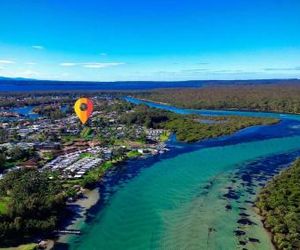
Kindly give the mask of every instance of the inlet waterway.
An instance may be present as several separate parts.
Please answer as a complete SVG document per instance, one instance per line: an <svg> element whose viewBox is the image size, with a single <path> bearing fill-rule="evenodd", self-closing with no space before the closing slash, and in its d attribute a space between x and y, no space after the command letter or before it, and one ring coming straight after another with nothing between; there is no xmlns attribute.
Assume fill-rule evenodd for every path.
<svg viewBox="0 0 300 250"><path fill-rule="evenodd" d="M143 101L131 98L126 100L136 103L143 103L150 106L173 111L181 114L194 113L209 115L237 115L278 117L282 120L277 124L269 126L256 126L244 129L232 135L191 144L179 143L174 136L167 142L171 150L165 154L129 162L108 173L99 185L101 197L98 203L89 210L86 219L80 225L83 235L67 237L62 248L85 250L94 249L113 250L136 249L226 249L259 249L264 250L273 249L269 235L264 229L259 217L255 213L253 206L257 191L274 175L287 166L300 155L300 117L296 115L289 115L273 113L226 111L205 111L181 109L166 105Z"/></svg>

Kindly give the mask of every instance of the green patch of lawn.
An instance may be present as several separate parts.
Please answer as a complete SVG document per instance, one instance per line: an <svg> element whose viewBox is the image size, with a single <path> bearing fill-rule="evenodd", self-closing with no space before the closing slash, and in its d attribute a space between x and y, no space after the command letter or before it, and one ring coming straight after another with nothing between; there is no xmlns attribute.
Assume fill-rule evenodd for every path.
<svg viewBox="0 0 300 250"><path fill-rule="evenodd" d="M133 158L137 157L141 155L142 154L135 150L133 151L131 151L127 153L127 157L129 158Z"/></svg>
<svg viewBox="0 0 300 250"><path fill-rule="evenodd" d="M43 153L43 155L44 159L48 160L52 160L54 157L53 153L51 152L47 152Z"/></svg>
<svg viewBox="0 0 300 250"><path fill-rule="evenodd" d="M33 250L38 249L38 245L34 243L29 243L27 244L23 244L16 247L0 248L0 250Z"/></svg>
<svg viewBox="0 0 300 250"><path fill-rule="evenodd" d="M89 138L91 135L93 131L91 128L87 127L85 127L81 132L81 134L80 132L81 137L85 138Z"/></svg>
<svg viewBox="0 0 300 250"><path fill-rule="evenodd" d="M169 138L170 134L171 133L166 131L164 132L160 135L160 141L163 142L167 141Z"/></svg>
<svg viewBox="0 0 300 250"><path fill-rule="evenodd" d="M8 197L0 197L0 214L7 214L8 212L8 202L9 204L10 198Z"/></svg>
<svg viewBox="0 0 300 250"><path fill-rule="evenodd" d="M128 145L127 141L117 139L115 140L114 141L113 145L120 146L128 146Z"/></svg>
<svg viewBox="0 0 300 250"><path fill-rule="evenodd" d="M22 245L18 247L18 250L33 250L37 249L37 244L33 243L29 243L31 244Z"/></svg>
<svg viewBox="0 0 300 250"><path fill-rule="evenodd" d="M84 158L93 157L93 154L86 152L87 153L82 153L80 154L80 158Z"/></svg>

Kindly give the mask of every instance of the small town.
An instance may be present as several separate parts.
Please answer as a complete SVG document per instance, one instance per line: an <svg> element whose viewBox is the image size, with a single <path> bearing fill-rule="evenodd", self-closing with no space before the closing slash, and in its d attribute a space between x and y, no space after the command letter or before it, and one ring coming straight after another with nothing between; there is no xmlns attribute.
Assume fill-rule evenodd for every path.
<svg viewBox="0 0 300 250"><path fill-rule="evenodd" d="M107 161L125 156L130 157L164 153L167 149L162 139L167 132L162 129L147 128L143 126L136 125L129 127L120 120L120 112L130 113L133 112L131 105L126 104L120 111L116 110L124 104L123 100L107 97L101 98L97 97L93 98L95 109L87 126L82 126L77 116L72 111L72 107L70 107L70 113L61 113L61 118L53 120L42 114L34 119L30 118L30 114L34 113L34 107L27 115L5 110L1 111L0 127L2 144L0 144L0 152L6 155L6 159L5 163L1 165L1 177L7 173L16 169L25 168L37 169L40 171L58 171L62 179L80 179L89 171L100 166ZM56 104L59 97L53 96ZM19 99L21 103L25 100ZM56 109L59 106L53 105Z"/></svg>

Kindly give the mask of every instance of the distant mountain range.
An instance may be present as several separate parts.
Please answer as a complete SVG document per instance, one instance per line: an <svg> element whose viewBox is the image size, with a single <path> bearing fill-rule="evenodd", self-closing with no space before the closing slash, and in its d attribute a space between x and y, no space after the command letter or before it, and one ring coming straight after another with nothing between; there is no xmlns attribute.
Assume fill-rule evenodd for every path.
<svg viewBox="0 0 300 250"><path fill-rule="evenodd" d="M140 82L149 83L170 83L170 82L174 83L195 82L199 82L207 84L235 84L239 83L242 84L242 83L246 84L250 83L259 84L264 84L279 83L288 81L289 82L299 82L300 80L300 79L296 78L280 79L264 79L242 80L193 80L171 81L115 81L111 82L99 81L77 81L49 80L42 80L30 78L18 77L15 78L0 76L0 80L15 81L33 81L40 82L55 83L60 82L65 84L68 83L74 84L75 83L107 83L136 83Z"/></svg>
<svg viewBox="0 0 300 250"><path fill-rule="evenodd" d="M0 76L0 80L13 80L18 81L22 81L26 80L24 81L28 80L33 81L37 79L25 78L21 77L13 78Z"/></svg>
<svg viewBox="0 0 300 250"><path fill-rule="evenodd" d="M207 86L226 85L253 85L276 84L300 84L300 79L269 79L247 80L200 80L178 81L127 81L105 82L77 81L63 81L41 80L22 78L16 78L0 77L0 91L49 91L47 90L56 91L63 91L78 90L82 91L99 90L146 90L151 89L174 88L195 88Z"/></svg>

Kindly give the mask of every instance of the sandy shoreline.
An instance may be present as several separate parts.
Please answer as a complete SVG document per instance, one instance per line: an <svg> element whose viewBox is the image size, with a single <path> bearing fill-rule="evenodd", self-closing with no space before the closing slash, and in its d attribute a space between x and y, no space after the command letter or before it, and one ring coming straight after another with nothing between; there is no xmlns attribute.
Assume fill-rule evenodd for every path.
<svg viewBox="0 0 300 250"><path fill-rule="evenodd" d="M265 226L263 220L264 222L264 218L260 213L259 208L258 208L255 206L252 208L254 212L261 222L263 226L264 231L265 231L269 238L271 243L272 243L272 249L270 250L276 250L276 248L273 241L273 235ZM258 194L257 192L256 197Z"/></svg>
<svg viewBox="0 0 300 250"><path fill-rule="evenodd" d="M68 202L66 207L75 214L71 221L69 225L65 228L63 229L80 229L82 225L85 221L87 217L87 211L97 203L100 199L100 193L98 188L94 188L96 189L88 190L90 189L85 189L83 193L83 197L80 198L73 202ZM71 237L70 235L60 234L58 238L55 241L55 243L67 243L68 239Z"/></svg>

